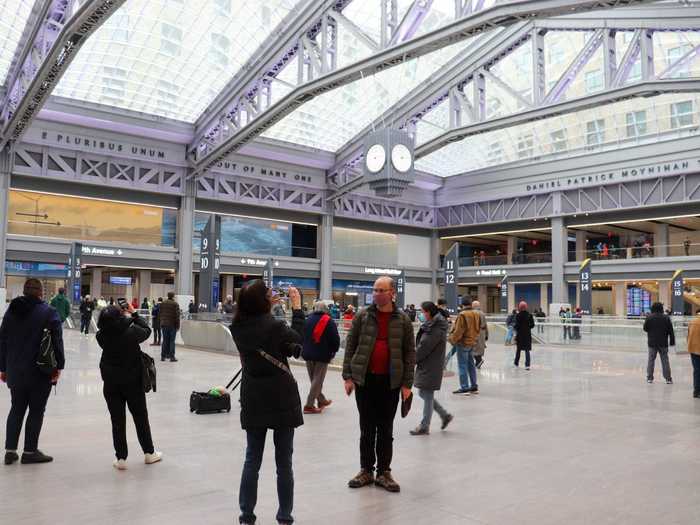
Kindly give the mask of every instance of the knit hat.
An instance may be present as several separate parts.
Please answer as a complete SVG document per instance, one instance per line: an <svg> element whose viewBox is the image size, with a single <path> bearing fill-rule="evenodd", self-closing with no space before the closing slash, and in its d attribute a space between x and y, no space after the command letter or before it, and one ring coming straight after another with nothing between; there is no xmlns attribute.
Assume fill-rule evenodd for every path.
<svg viewBox="0 0 700 525"><path fill-rule="evenodd" d="M24 295L30 296L38 298L43 295L43 289L41 281L35 278L30 278L24 283L23 292Z"/></svg>

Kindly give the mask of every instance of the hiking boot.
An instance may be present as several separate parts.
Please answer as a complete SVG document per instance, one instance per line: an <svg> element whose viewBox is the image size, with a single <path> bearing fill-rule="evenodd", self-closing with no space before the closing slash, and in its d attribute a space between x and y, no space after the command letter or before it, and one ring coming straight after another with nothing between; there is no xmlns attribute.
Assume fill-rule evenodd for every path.
<svg viewBox="0 0 700 525"><path fill-rule="evenodd" d="M313 406L304 406L303 411L304 414L319 414L323 411L321 408L317 408Z"/></svg>
<svg viewBox="0 0 700 525"><path fill-rule="evenodd" d="M429 429L419 426L414 429L415 430L410 430L410 435L416 436L423 435L429 435Z"/></svg>
<svg viewBox="0 0 700 525"><path fill-rule="evenodd" d="M12 451L14 452L7 451L5 455L4 462L5 465L10 465L14 463L19 460L19 456L16 452Z"/></svg>
<svg viewBox="0 0 700 525"><path fill-rule="evenodd" d="M441 430L445 430L446 428L453 419L453 415L449 414L444 418L442 419Z"/></svg>
<svg viewBox="0 0 700 525"><path fill-rule="evenodd" d="M35 450L37 451L31 453L25 452L22 454L21 461L22 464L31 464L48 463L53 461L53 457L46 455L39 450Z"/></svg>
<svg viewBox="0 0 700 525"><path fill-rule="evenodd" d="M375 481L375 485L381 487L390 492L400 492L400 486L393 478L390 471L387 471L378 475Z"/></svg>
<svg viewBox="0 0 700 525"><path fill-rule="evenodd" d="M369 471L363 469L353 478L347 483L350 488L360 488L365 486L370 485L375 482L374 476L373 472Z"/></svg>

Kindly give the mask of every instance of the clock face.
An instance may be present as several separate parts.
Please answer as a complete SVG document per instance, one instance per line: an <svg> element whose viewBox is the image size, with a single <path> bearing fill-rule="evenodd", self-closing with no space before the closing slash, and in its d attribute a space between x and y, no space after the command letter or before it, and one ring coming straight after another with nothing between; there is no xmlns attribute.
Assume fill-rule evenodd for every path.
<svg viewBox="0 0 700 525"><path fill-rule="evenodd" d="M393 147L391 157L394 168L398 171L402 173L408 172L412 165L412 156L410 151L408 147L402 144L398 144Z"/></svg>
<svg viewBox="0 0 700 525"><path fill-rule="evenodd" d="M365 160L367 168L371 173L377 173L382 170L386 162L386 152L384 147L379 144L375 144L368 149Z"/></svg>

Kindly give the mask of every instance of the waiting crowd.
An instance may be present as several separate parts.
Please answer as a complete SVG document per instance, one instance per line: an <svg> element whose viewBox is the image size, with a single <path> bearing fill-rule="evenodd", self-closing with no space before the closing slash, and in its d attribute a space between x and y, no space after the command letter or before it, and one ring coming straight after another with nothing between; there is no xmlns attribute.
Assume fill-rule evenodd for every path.
<svg viewBox="0 0 700 525"><path fill-rule="evenodd" d="M374 282L372 305L358 311L347 309L342 321L348 330L342 367L345 394L355 394L360 430L360 471L347 482L350 489L373 485L398 493L401 487L392 474L394 420L399 406L404 417L411 406L413 386L423 401L422 418L410 435L428 436L434 411L438 413L444 431L454 418L434 396L441 388L449 358L457 354L459 377L458 397L478 395L477 369L482 367L489 334L487 320L478 302L464 297L458 314L450 317L444 300L422 302L418 310L410 304L404 311L396 307L394 279L384 276ZM247 443L239 493L240 523L256 523L257 484L267 430L273 431L279 505L277 523L292 523L294 487L292 460L294 432L304 423L303 415L320 414L333 403L322 393L326 373L340 347L339 329L331 313L332 301L316 301L308 315L303 310L299 291L290 287L291 327L275 308L281 301L260 279L243 288L235 305L230 297L224 303L233 317L230 330L238 349L243 371L240 396L242 428L246 431ZM12 405L7 419L5 465L19 461L18 442L24 422L25 436L21 464L52 462L37 446L51 386L59 381L65 362L61 327L71 310L63 290L48 304L44 302L41 281L29 278L24 285L24 294L11 302L0 327L0 379L9 385ZM154 345L161 345L161 361L176 361L174 340L182 315L171 291L166 299L145 305L152 316L151 327L128 301L102 305L85 297L80 306L81 317L90 315L81 332L87 333L94 308L99 309L97 342L102 349L100 364L104 397L111 421L115 458L113 465L118 471L127 469L126 408L131 413L146 465L156 463L164 457L153 445L145 393L150 390L149 359L139 348L154 333ZM667 347L675 345L673 327L661 304L656 302L644 325L649 345L647 381L653 382L655 356L660 355L665 381L672 383ZM532 315L523 300L508 318L506 344L516 343L513 365L518 368L523 351L526 371L531 367L532 331L542 310ZM689 325L688 344L694 371L694 397L700 398L700 316ZM304 357L311 386L304 405L287 359ZM577 338L576 323L566 327L569 338ZM416 336L412 324L416 318L421 324ZM44 356L50 356L50 366L43 366ZM563 319L575 318L564 310ZM448 340L453 349L446 353Z"/></svg>

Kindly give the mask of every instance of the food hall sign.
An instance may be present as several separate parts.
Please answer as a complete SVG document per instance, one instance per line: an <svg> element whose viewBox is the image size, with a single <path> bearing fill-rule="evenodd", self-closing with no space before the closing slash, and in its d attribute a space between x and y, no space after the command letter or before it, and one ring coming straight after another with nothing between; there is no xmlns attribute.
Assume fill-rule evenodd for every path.
<svg viewBox="0 0 700 525"><path fill-rule="evenodd" d="M623 168L616 170L588 175L574 176L559 179L527 184L525 189L529 193L535 193L595 186L606 184L624 182L661 176L674 175L691 172L700 169L700 159L691 160L673 161L662 163L653 163Z"/></svg>

